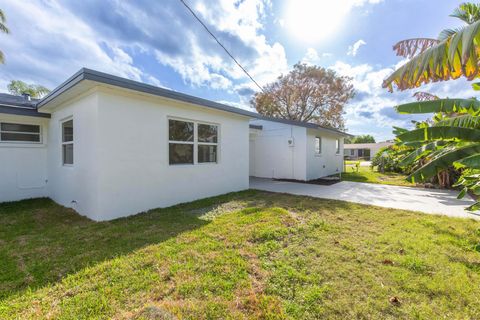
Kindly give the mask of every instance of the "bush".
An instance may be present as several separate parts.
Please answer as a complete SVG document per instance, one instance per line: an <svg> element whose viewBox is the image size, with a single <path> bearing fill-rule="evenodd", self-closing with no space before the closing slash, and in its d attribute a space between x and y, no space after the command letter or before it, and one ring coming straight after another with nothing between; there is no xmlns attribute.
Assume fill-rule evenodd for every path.
<svg viewBox="0 0 480 320"><path fill-rule="evenodd" d="M377 167L377 170L381 172L395 172L399 173L404 171L402 169L399 165L399 157L396 149L395 151L395 146L389 146L380 149L375 155L372 160L371 167Z"/></svg>

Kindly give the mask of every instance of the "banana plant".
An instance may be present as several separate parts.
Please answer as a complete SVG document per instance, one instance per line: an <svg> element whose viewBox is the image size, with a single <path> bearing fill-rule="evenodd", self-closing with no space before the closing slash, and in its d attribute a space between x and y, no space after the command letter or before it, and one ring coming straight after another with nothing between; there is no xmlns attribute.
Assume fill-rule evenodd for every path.
<svg viewBox="0 0 480 320"><path fill-rule="evenodd" d="M415 168L407 178L411 181L424 181L434 176L447 173L454 167L462 173L455 186L463 188L459 195L460 198L469 193L475 197L480 195L480 102L476 99L440 99L436 96L419 92L415 96L419 101L401 105L396 107L397 112L405 114L433 114L433 121L418 123L413 131L394 127L394 133L397 137L397 143L414 149L402 158L401 165ZM462 77L471 80L480 77L480 4L462 3L450 15L461 20L466 24L460 28L443 30L436 39L425 38L409 39L398 42L394 47L395 54L410 59L383 81L383 87L392 92L394 88L401 91L418 87L433 82L452 80ZM480 210L480 202L476 201L468 210ZM480 83L474 83L473 88L480 91Z"/></svg>
<svg viewBox="0 0 480 320"><path fill-rule="evenodd" d="M430 125L424 124L412 130L400 130L396 127L397 143L416 147L415 150L406 155L399 163L403 166L411 165L415 163L419 164L416 169L406 178L412 182L420 182L429 179L453 166L464 172L455 185L463 188L458 197L464 197L468 192L474 195L480 195L480 102L475 99L439 99L437 100L416 102L400 105L396 107L397 112L407 114L434 113L434 122ZM466 209L473 210L480 210L480 201Z"/></svg>
<svg viewBox="0 0 480 320"><path fill-rule="evenodd" d="M480 49L480 4L464 3L457 7L451 16L462 20L467 24L457 29L444 29L436 39L422 38L404 40L397 43L393 48L397 55L410 58L408 62L396 70L384 82L382 86L392 91L395 85L399 91L418 87L431 82L445 81L462 77L472 80L480 75L480 59L479 55Z"/></svg>

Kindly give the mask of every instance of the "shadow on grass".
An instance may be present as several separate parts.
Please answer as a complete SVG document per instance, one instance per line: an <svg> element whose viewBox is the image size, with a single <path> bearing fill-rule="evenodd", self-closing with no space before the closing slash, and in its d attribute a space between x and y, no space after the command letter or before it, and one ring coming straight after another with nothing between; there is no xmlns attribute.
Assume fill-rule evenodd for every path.
<svg viewBox="0 0 480 320"><path fill-rule="evenodd" d="M146 246L163 242L182 233L201 227L209 223L208 219L203 219L198 209L209 208L203 211L215 211L217 207L230 200L238 194L234 193L162 209L156 209L130 217L104 222L95 222L77 214L72 210L61 206L46 198L0 204L0 301L28 289L35 289L59 281L63 278L84 268L112 258L127 254ZM248 195L250 191L242 192Z"/></svg>
<svg viewBox="0 0 480 320"><path fill-rule="evenodd" d="M369 181L368 177L365 176L360 173L352 172L346 172L342 174L342 181L362 182L366 182Z"/></svg>

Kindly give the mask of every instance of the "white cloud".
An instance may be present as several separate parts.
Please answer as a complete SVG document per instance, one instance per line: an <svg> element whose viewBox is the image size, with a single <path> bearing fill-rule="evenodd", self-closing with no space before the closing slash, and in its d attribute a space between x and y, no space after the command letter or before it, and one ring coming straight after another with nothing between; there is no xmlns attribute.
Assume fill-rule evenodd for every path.
<svg viewBox="0 0 480 320"><path fill-rule="evenodd" d="M8 1L2 4L2 8L8 16L8 26L12 33L1 37L2 49L6 56L6 62L0 75L0 90L6 91L6 83L13 79L20 79L27 82L41 84L52 88L83 67L87 67L110 73L135 80L153 83L161 83L158 79L134 66L132 57L117 44L103 42L93 28L61 5L55 1L41 2L28 0L24 1ZM30 18L35 15L35 19Z"/></svg>
<svg viewBox="0 0 480 320"><path fill-rule="evenodd" d="M303 63L309 64L312 65L317 65L321 63L321 59L324 58L328 58L332 56L332 54L330 53L326 53L318 54L318 52L313 48L308 48L307 51L301 61Z"/></svg>
<svg viewBox="0 0 480 320"><path fill-rule="evenodd" d="M250 80L181 4L174 2L159 2L155 0L145 0L141 3L110 0L95 2L79 2L75 1L59 2L55 0L28 0L22 1L8 0L1 6L9 18L8 24L12 32L9 36L0 34L1 45L8 61L0 73L0 90L5 89L5 84L13 78L54 87L82 67L86 67L161 86L162 82L154 76L156 69L150 62L143 68L141 56L156 59L159 65L168 66L180 75L187 84L231 91L239 84L247 84ZM284 47L279 43L269 43L263 34L266 14L273 4L268 0L246 0L239 2L224 0L211 1L203 0L190 0L189 4L222 42L260 84L272 81L280 74L289 71Z"/></svg>
<svg viewBox="0 0 480 320"><path fill-rule="evenodd" d="M441 82L425 85L420 88L403 91L396 91L392 94L382 87L383 80L391 74L397 68L405 62L403 61L389 67L375 67L369 64L351 65L342 61L338 61L329 68L341 75L351 77L356 93L356 97L346 106L346 125L350 133L355 134L373 134L379 140L391 139L394 135L387 130L395 126L405 127L407 128L412 127L411 120L424 120L432 115L400 115L393 110L393 107L400 104L415 101L412 96L415 92L422 91L428 92L436 95L442 98L449 97L468 98L479 95L471 88L471 83L462 78L455 81Z"/></svg>
<svg viewBox="0 0 480 320"><path fill-rule="evenodd" d="M366 42L364 40L360 39L348 48L347 55L356 56L359 49L362 45L366 45Z"/></svg>

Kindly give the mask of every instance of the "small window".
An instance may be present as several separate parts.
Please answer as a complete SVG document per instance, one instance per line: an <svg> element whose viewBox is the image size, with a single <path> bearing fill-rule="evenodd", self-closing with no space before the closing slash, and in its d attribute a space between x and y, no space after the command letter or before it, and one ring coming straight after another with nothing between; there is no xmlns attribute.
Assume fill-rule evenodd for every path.
<svg viewBox="0 0 480 320"><path fill-rule="evenodd" d="M73 120L69 120L62 123L62 161L63 165L73 165L74 161L74 139Z"/></svg>
<svg viewBox="0 0 480 320"><path fill-rule="evenodd" d="M355 153L354 149L351 149L350 151L350 155L353 156L355 155Z"/></svg>
<svg viewBox="0 0 480 320"><path fill-rule="evenodd" d="M0 123L0 141L3 142L33 143L41 143L41 130L39 125L20 124L14 123Z"/></svg>
<svg viewBox="0 0 480 320"><path fill-rule="evenodd" d="M336 154L340 154L340 140L338 139L336 139Z"/></svg>
<svg viewBox="0 0 480 320"><path fill-rule="evenodd" d="M315 137L315 154L321 154L322 144L322 142L321 137Z"/></svg>
<svg viewBox="0 0 480 320"><path fill-rule="evenodd" d="M217 163L218 151L218 126L187 121L175 120L169 120L169 161L170 165L181 164L210 163Z"/></svg>

